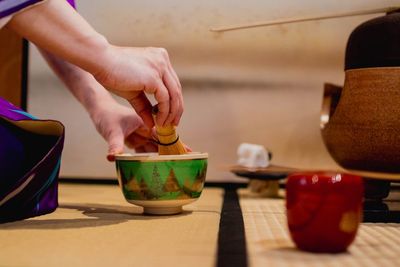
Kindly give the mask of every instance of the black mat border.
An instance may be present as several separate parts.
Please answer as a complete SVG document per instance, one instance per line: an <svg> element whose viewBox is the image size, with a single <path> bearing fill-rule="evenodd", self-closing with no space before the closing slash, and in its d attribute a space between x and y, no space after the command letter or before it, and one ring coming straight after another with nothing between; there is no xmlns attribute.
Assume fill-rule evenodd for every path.
<svg viewBox="0 0 400 267"><path fill-rule="evenodd" d="M233 266L238 267L248 267L248 258L247 253L245 229L242 212L239 201L239 197L237 193L238 189L246 186L246 184L233 184L213 184L212 185L224 188L224 199L221 214L218 238L217 267L229 267Z"/></svg>

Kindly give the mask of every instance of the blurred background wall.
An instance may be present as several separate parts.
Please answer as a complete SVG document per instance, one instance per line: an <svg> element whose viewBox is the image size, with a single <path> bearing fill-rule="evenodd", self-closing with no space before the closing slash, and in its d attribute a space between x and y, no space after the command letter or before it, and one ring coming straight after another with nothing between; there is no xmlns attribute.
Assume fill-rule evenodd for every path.
<svg viewBox="0 0 400 267"><path fill-rule="evenodd" d="M375 16L364 16L284 25L217 34L208 31L211 26L226 25L261 20L324 14L370 9L399 4L399 0L354 0L350 1L324 0L274 1L252 0L245 1L235 0L203 1L151 0L81 1L77 0L78 11L113 44L128 46L158 46L167 48L174 66L182 82L185 101L185 113L179 129L181 139L195 150L209 152L210 160L208 180L233 179L233 175L226 171L227 166L236 162L236 148L242 142L262 144L273 153L273 163L299 167L330 168L336 166L325 149L319 131L319 116L324 81L343 84L343 70L344 52L348 36L357 25ZM115 177L114 165L105 160L107 149L106 143L96 132L88 116L83 109L51 72L32 45L30 60L30 76L29 111L42 118L52 118L62 121L66 126L66 138L61 175L71 177L85 177L106 178Z"/></svg>

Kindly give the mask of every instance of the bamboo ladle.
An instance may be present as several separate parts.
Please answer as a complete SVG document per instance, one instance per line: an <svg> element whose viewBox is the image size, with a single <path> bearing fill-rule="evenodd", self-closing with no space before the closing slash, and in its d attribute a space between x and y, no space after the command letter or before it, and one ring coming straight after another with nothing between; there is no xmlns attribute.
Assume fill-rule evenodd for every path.
<svg viewBox="0 0 400 267"><path fill-rule="evenodd" d="M300 22L328 19L339 18L344 17L364 15L382 13L390 13L399 10L400 6L395 7L387 7L375 9L348 12L340 13L329 14L318 16L301 17L275 20L259 21L256 22L224 26L212 27L209 31L216 32L222 32L238 30L252 28L268 26L284 24Z"/></svg>

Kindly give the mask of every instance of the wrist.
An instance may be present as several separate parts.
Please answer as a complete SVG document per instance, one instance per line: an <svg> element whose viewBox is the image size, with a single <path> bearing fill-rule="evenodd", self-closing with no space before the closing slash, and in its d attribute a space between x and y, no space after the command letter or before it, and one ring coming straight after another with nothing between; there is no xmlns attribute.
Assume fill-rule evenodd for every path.
<svg viewBox="0 0 400 267"><path fill-rule="evenodd" d="M92 117L97 114L106 106L111 104L116 103L116 101L107 90L106 90L97 83L98 84L93 84L93 86L89 86L85 91L86 91L84 97L82 97L81 102L90 115Z"/></svg>
<svg viewBox="0 0 400 267"><path fill-rule="evenodd" d="M113 81L111 81L112 72L115 68L113 67L116 65L117 53L118 47L110 44L108 42L108 45L102 49L102 50L98 55L96 59L96 64L97 62L96 68L89 72L93 75L93 76L97 82L98 82L102 85L108 90L108 87L113 87Z"/></svg>
<svg viewBox="0 0 400 267"><path fill-rule="evenodd" d="M77 64L94 76L102 70L109 60L110 56L109 57L111 46L108 42L106 38L100 34L95 34L97 35L89 36L85 37L83 41L80 42L83 44L85 56L78 57L85 60L81 64Z"/></svg>

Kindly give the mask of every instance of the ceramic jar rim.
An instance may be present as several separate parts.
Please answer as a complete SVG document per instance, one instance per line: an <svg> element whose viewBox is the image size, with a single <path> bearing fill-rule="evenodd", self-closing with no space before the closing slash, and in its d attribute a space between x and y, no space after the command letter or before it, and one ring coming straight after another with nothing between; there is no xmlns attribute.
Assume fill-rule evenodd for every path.
<svg viewBox="0 0 400 267"><path fill-rule="evenodd" d="M349 69L345 70L345 73L354 72L368 71L379 70L383 70L387 69L388 70L400 70L400 66L389 66L385 67L373 67L361 68Z"/></svg>

